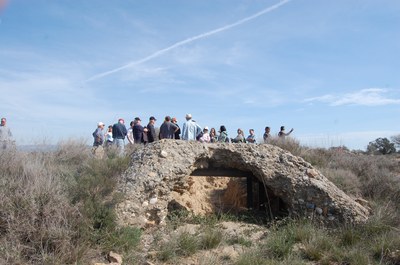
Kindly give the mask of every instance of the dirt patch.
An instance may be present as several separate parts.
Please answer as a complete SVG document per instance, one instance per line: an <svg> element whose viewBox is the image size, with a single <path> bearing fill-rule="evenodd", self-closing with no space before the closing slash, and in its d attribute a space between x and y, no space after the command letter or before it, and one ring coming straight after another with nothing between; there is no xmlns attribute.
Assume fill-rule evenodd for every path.
<svg viewBox="0 0 400 265"><path fill-rule="evenodd" d="M197 215L203 215L222 212L233 211L239 211L246 208L246 182L245 178L217 177L207 177L189 176L186 181L186 185L184 186L175 187L172 196L175 202Z"/></svg>

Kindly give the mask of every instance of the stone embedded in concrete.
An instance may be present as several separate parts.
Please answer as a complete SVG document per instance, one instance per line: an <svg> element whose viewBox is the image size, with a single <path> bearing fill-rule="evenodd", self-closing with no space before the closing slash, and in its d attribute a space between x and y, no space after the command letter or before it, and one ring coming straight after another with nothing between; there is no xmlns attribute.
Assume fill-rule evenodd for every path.
<svg viewBox="0 0 400 265"><path fill-rule="evenodd" d="M168 152L167 152L164 150L163 149L160 153L160 157L165 158L169 157L168 156Z"/></svg>
<svg viewBox="0 0 400 265"><path fill-rule="evenodd" d="M110 251L107 257L108 257L108 261L111 263L122 264L123 260L121 255L116 253L112 251Z"/></svg>
<svg viewBox="0 0 400 265"><path fill-rule="evenodd" d="M150 202L151 206L152 205L156 204L158 200L157 197L153 197L155 198L151 198L149 202Z"/></svg>
<svg viewBox="0 0 400 265"><path fill-rule="evenodd" d="M319 217L325 222L357 223L366 221L368 217L368 210L339 189L309 163L276 146L265 144L227 144L223 143L207 144L192 141L172 140L161 140L141 147L132 154L132 164L119 181L119 191L125 194L125 200L117 206L118 219L121 224L145 227L148 222L159 224L163 222L168 212L168 204L173 200L171 192L189 184L185 182L186 177L191 175L195 170L204 169L232 169L245 172L250 172L279 198L284 202L290 216L308 216L313 214L315 208L323 209ZM150 202L152 198L157 198L157 202L153 204L144 202Z"/></svg>

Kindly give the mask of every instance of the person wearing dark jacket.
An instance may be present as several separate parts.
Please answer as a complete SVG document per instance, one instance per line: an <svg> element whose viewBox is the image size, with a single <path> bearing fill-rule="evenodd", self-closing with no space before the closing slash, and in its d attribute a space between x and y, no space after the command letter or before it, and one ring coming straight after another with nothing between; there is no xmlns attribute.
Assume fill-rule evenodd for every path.
<svg viewBox="0 0 400 265"><path fill-rule="evenodd" d="M136 144L140 144L144 143L143 135L144 129L144 128L141 124L141 119L138 117L135 118L135 123L133 127L133 131L134 143Z"/></svg>
<svg viewBox="0 0 400 265"><path fill-rule="evenodd" d="M177 120L174 116L174 118L172 118L172 123L174 124L179 128L177 129L179 130L175 131L174 135L174 139L180 139L180 137L181 131L179 126L177 122Z"/></svg>
<svg viewBox="0 0 400 265"><path fill-rule="evenodd" d="M152 115L149 119L149 122L147 126L147 133L148 143L154 142L156 139L156 134L154 125L156 121L156 118L153 116Z"/></svg>
<svg viewBox="0 0 400 265"><path fill-rule="evenodd" d="M164 121L160 128L159 138L162 139L174 139L175 135L175 134L179 129L179 127L175 124L171 122L171 118L170 116L166 116Z"/></svg>
<svg viewBox="0 0 400 265"><path fill-rule="evenodd" d="M124 151L124 140L127 134L127 130L124 124L124 119L120 118L117 123L113 125L112 129L113 141L114 143L117 147L119 151L119 155L122 155Z"/></svg>

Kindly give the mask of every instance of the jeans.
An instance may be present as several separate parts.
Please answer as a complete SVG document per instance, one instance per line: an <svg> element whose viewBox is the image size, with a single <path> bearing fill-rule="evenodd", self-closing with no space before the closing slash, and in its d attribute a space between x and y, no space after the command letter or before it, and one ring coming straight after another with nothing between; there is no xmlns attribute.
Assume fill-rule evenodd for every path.
<svg viewBox="0 0 400 265"><path fill-rule="evenodd" d="M122 156L124 152L124 148L125 142L124 144L124 139L114 139L114 143L117 147L118 151L118 155L121 156Z"/></svg>

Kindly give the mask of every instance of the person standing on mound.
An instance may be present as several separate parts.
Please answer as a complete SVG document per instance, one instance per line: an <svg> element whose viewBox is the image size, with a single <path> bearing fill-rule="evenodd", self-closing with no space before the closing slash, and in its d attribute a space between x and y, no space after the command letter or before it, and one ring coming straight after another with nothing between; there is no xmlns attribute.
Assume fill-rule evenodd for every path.
<svg viewBox="0 0 400 265"><path fill-rule="evenodd" d="M285 139L285 137L290 135L293 131L294 130L293 128L287 133L285 133L285 127L283 126L280 127L280 132L278 134L279 137L283 139Z"/></svg>

